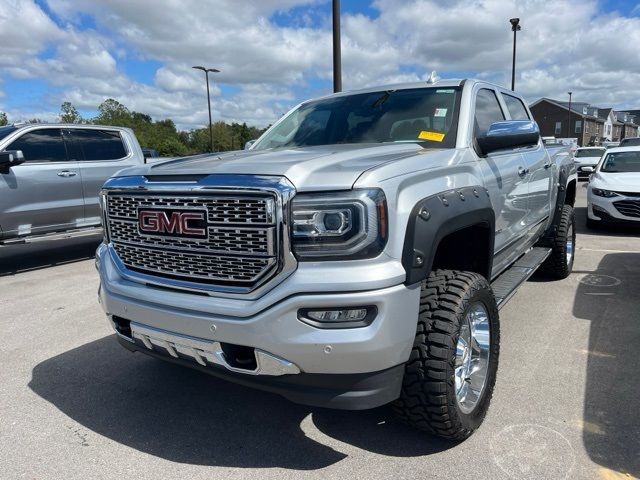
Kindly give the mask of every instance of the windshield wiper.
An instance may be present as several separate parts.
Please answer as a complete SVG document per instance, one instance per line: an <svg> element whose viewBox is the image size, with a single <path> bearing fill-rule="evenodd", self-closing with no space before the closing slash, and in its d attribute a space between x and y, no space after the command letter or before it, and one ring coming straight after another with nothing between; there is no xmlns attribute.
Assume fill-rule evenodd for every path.
<svg viewBox="0 0 640 480"><path fill-rule="evenodd" d="M387 90L372 104L372 108L376 108L383 105L388 99L395 90Z"/></svg>

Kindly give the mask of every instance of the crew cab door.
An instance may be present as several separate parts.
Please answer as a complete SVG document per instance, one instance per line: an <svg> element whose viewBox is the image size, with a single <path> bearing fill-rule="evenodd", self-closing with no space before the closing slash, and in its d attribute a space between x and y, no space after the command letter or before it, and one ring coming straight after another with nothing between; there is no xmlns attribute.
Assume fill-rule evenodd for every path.
<svg viewBox="0 0 640 480"><path fill-rule="evenodd" d="M507 265L511 257L509 254L526 233L525 220L528 214L528 197L529 193L527 168L523 157L518 149L508 149L490 153L484 157L477 157L495 214L495 252L494 269L499 269L503 263ZM495 90L488 88L481 88L475 93L474 134L474 141L479 134L487 131L492 123L506 120L506 116Z"/></svg>
<svg viewBox="0 0 640 480"><path fill-rule="evenodd" d="M70 128L65 131L72 145L72 150L79 163L84 201L84 211L85 223L91 225L100 223L99 192L106 180L118 171L129 166L137 165L141 162L134 155L132 151L126 144L119 130L104 128Z"/></svg>
<svg viewBox="0 0 640 480"><path fill-rule="evenodd" d="M40 128L27 131L7 145L3 150L22 150L26 162L10 168L9 172L0 174L0 223L5 237L34 234L68 229L77 226L81 222L84 215L84 204L80 174L78 163L69 159L67 148L60 128Z"/></svg>
<svg viewBox="0 0 640 480"><path fill-rule="evenodd" d="M528 212L523 222L529 236L534 236L539 228L544 228L543 221L549 217L551 208L552 183L555 167L542 143L538 142L536 146L520 148L528 174ZM531 120L530 115L520 98L502 92L501 95L511 120Z"/></svg>

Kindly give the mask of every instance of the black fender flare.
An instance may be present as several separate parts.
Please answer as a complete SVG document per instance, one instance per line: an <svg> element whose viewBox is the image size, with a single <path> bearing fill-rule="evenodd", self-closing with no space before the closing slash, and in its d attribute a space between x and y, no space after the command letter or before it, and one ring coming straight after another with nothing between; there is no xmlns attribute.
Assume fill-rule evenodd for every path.
<svg viewBox="0 0 640 480"><path fill-rule="evenodd" d="M415 205L410 214L406 231L402 257L402 262L407 274L406 283L411 284L421 281L426 278L431 271L436 251L442 239L451 234L464 228L481 224L486 226L490 231L489 240L488 264L484 275L489 279L491 272L494 251L495 233L495 214L490 199L488 190L481 186L471 186L447 191L422 199Z"/></svg>
<svg viewBox="0 0 640 480"><path fill-rule="evenodd" d="M569 179L571 175L576 173L577 169L573 163L564 162L560 167L559 165L557 190L558 189L556 201L554 208L553 219L546 233L538 244L542 246L548 245L549 243L554 237L561 219L563 207L564 207L566 198Z"/></svg>

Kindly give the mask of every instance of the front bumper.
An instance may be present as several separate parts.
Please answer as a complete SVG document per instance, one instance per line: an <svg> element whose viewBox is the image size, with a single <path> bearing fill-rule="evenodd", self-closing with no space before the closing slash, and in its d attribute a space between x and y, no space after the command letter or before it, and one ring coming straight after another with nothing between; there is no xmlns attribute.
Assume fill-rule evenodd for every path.
<svg viewBox="0 0 640 480"><path fill-rule="evenodd" d="M391 401L399 395L404 364L409 357L415 333L419 302L419 285L407 286L401 284L380 288L381 279L369 273L369 281L378 288L336 293L327 291L326 284L330 282L339 285L341 279L316 275L317 292L285 295L277 290L288 286L279 285L261 299L248 303L244 300L214 297L156 288L132 282L121 276L109 255L101 247L96 259L101 279L99 294L101 304L108 316L126 319L140 331L149 333L146 343L143 335L118 335L119 340L130 350L140 351L241 383L276 392L299 403L350 409L371 408ZM298 311L303 308L351 307L376 306L377 316L369 326L349 329L319 329L298 320ZM247 347L265 354L264 359L269 368L248 370L229 368L220 355L219 344ZM297 270L286 281L296 285ZM203 345L195 354L189 349ZM309 273L301 271L301 278L308 278ZM364 277L357 287L367 285ZM234 301L244 308L234 308Z"/></svg>
<svg viewBox="0 0 640 480"><path fill-rule="evenodd" d="M593 221L599 221L603 223L619 224L636 225L640 225L640 217L635 217L622 214L616 207L614 203L622 201L637 201L638 197L628 197L620 195L611 198L597 196L593 194L589 187L587 197L587 214L589 219Z"/></svg>

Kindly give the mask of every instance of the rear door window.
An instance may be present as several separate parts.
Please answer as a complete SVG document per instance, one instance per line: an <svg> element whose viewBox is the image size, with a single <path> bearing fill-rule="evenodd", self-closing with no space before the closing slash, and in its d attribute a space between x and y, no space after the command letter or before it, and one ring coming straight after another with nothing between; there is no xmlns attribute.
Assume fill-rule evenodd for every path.
<svg viewBox="0 0 640 480"><path fill-rule="evenodd" d="M480 89L477 94L475 109L475 129L476 135L486 133L492 123L505 120L505 117L496 95L494 91L489 89Z"/></svg>
<svg viewBox="0 0 640 480"><path fill-rule="evenodd" d="M90 161L117 160L125 157L127 153L120 133L116 131L87 129L72 129L71 133L76 144L82 154L81 160Z"/></svg>
<svg viewBox="0 0 640 480"><path fill-rule="evenodd" d="M502 95L512 120L530 120L525 107L521 100L513 96L503 93Z"/></svg>
<svg viewBox="0 0 640 480"><path fill-rule="evenodd" d="M66 147L62 135L61 129L55 128L46 128L28 132L18 138L9 145L6 150L22 150L26 162L66 162L68 159Z"/></svg>

